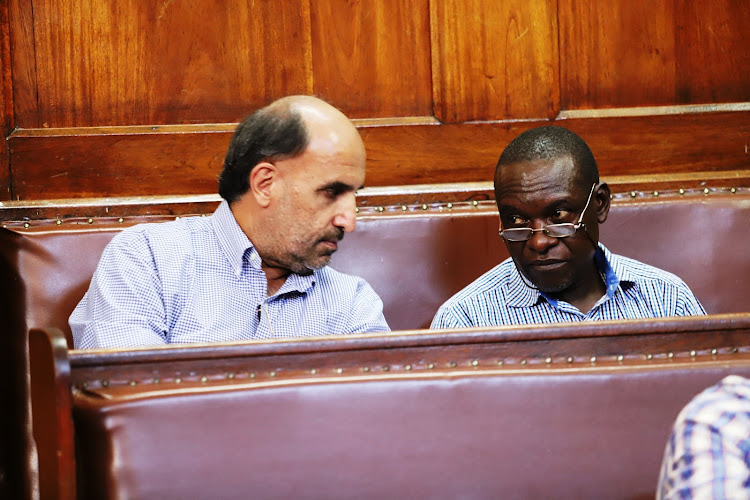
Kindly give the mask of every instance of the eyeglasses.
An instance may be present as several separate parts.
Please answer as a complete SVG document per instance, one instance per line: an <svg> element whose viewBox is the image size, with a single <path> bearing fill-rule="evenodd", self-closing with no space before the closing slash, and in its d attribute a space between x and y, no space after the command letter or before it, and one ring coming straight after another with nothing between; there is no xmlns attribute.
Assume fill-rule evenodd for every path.
<svg viewBox="0 0 750 500"><path fill-rule="evenodd" d="M557 238L564 238L572 236L576 233L578 229L586 226L581 222L590 203L596 184L594 183L584 208L577 223L567 223L551 224L538 229L528 228L512 228L499 231L499 235L503 237L506 241L515 242L521 242L529 240L535 232L542 232L546 235Z"/></svg>

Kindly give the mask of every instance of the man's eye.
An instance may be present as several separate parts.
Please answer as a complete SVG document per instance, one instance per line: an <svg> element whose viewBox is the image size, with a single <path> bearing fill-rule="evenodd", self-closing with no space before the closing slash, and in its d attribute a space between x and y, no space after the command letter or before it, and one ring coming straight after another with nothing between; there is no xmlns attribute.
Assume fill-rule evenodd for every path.
<svg viewBox="0 0 750 500"><path fill-rule="evenodd" d="M563 220L569 217L571 212L569 210L563 209L556 209L554 213L553 218L557 220Z"/></svg>
<svg viewBox="0 0 750 500"><path fill-rule="evenodd" d="M509 225L512 226L522 226L527 225L528 221L524 218L519 216L511 216L509 219Z"/></svg>

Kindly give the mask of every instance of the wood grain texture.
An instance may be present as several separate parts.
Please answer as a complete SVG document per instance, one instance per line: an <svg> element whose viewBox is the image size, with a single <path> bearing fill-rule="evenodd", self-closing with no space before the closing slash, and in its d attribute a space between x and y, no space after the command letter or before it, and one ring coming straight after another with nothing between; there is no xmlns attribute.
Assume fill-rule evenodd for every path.
<svg viewBox="0 0 750 500"><path fill-rule="evenodd" d="M602 2L591 2L587 0L559 0L561 101L563 109L582 109L667 104L674 104L675 53L674 42L674 2L656 2L648 0L614 0Z"/></svg>
<svg viewBox="0 0 750 500"><path fill-rule="evenodd" d="M14 128L11 55L10 32L10 20L8 2L0 0L0 200L11 200L11 186L9 156L7 137ZM2 491L2 480L0 476L0 494Z"/></svg>
<svg viewBox="0 0 750 500"><path fill-rule="evenodd" d="M32 0L8 0L9 14L11 20L9 32L11 47L11 61L13 76L13 87L15 122L17 127L34 128L41 126L38 114L36 61L34 35Z"/></svg>
<svg viewBox="0 0 750 500"><path fill-rule="evenodd" d="M745 0L726 0L704 1L676 0L675 5L676 94L678 103L690 103L750 101L750 44L747 37L750 32L750 6Z"/></svg>
<svg viewBox="0 0 750 500"><path fill-rule="evenodd" d="M557 13L555 0L528 2L524 0L446 0L431 3L432 64L435 116L443 122L450 123L475 120L553 118L559 110Z"/></svg>
<svg viewBox="0 0 750 500"><path fill-rule="evenodd" d="M157 134L124 134L36 136L30 133L12 135L10 140L15 199L26 200L77 197L159 195L216 193L216 181L231 134L228 130L167 133L167 127ZM686 173L742 171L749 165L746 146L750 141L750 111L674 115L568 119L553 122L577 132L588 142L597 159L602 176L641 176ZM531 122L367 127L360 129L367 151L367 186L379 186L487 181L492 179L496 161L504 147L519 133L531 127L551 122Z"/></svg>
<svg viewBox="0 0 750 500"><path fill-rule="evenodd" d="M200 2L119 2L115 0L35 0L33 8L40 125L52 127L119 125L235 122L249 112L282 95L312 92L309 28L309 4L305 0L247 2L242 0L208 0Z"/></svg>
<svg viewBox="0 0 750 500"><path fill-rule="evenodd" d="M315 93L341 109L350 117L428 116L432 114L430 59L429 11L427 0L383 0L363 2L354 2L346 0L319 0L311 3L312 50Z"/></svg>

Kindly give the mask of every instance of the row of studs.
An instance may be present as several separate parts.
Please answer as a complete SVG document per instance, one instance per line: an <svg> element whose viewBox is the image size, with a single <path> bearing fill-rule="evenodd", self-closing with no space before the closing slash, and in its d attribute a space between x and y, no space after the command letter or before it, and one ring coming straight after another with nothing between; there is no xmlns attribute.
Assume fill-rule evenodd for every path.
<svg viewBox="0 0 750 500"><path fill-rule="evenodd" d="M515 369L521 367L551 366L556 364L568 367L578 367L582 364L610 363L615 362L621 364L626 360L671 360L687 358L693 360L703 356L710 356L714 358L720 354L736 354L742 352L750 352L750 346L741 348L734 347L717 349L694 350L679 353L618 355L579 357L570 356L557 358L550 357L540 358L511 358L499 359L492 363L482 363L478 358L461 364L453 360L440 367L435 363L419 363L402 365L364 366L357 369L338 367L330 370L310 369L308 373L312 375L345 374L359 373L372 374L398 372L400 368L405 372L441 369L473 368ZM124 381L102 379L98 381L84 381L77 386L81 389L94 388L98 386L106 388L112 386L135 386L139 384L157 384L171 382L178 384L185 382L201 383L249 380L257 380L264 375L271 379L276 379L282 369L259 373L250 371L207 376L199 376L193 372L183 375L178 372L174 377L160 378L156 377L138 381L132 379ZM299 373L292 373L290 378L298 377Z"/></svg>
<svg viewBox="0 0 750 500"><path fill-rule="evenodd" d="M486 200L480 201L474 200L469 202L419 204L395 206L359 207L355 209L355 213L377 213L390 212L425 211L429 209L436 209L440 211L446 209L451 210L455 208L478 207L482 205L494 206L494 200ZM704 188L700 191L696 190L690 190L680 189L676 191L681 196L691 192L701 192L704 194L723 192L728 192L732 194L738 193L740 189L733 187L724 189L714 189ZM612 199L624 197L636 198L639 196L645 196L649 194L655 197L661 196L663 192L655 191L649 193L636 191L631 191L623 195L624 194L611 195ZM72 218L67 221L78 225L84 223L91 224L102 219L88 218L83 222L78 218ZM23 228L30 228L32 224L29 222L23 222ZM62 225L64 221L58 218L55 222L56 225ZM125 218L118 218L117 223L125 223ZM9 225L6 223L1 226L6 229ZM176 216L174 220L179 220L181 216ZM200 214L204 217L208 214ZM674 192L668 192L665 194L670 194Z"/></svg>

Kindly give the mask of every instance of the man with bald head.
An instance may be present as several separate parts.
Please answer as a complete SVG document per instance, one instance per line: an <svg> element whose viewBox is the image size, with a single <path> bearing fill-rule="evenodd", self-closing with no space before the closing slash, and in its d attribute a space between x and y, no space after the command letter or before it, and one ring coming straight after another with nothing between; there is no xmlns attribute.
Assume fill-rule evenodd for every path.
<svg viewBox="0 0 750 500"><path fill-rule="evenodd" d="M704 309L685 283L675 275L637 261L611 253L599 240L599 224L605 223L610 207L610 190L606 183L600 182L595 160L587 144L575 133L561 127L545 126L526 131L513 140L502 153L496 167L494 183L499 216L499 232L510 254L509 258L479 278L442 305L432 323L431 328L451 328L610 319L627 319L706 314Z"/></svg>
<svg viewBox="0 0 750 500"><path fill-rule="evenodd" d="M161 224L143 224L124 230L106 247L88 290L69 319L76 348L128 347L169 343L211 342L388 331L381 300L365 280L340 273L326 266L346 232L355 230L355 192L365 184L365 149L359 133L342 113L317 97L293 96L278 100L248 117L238 126L232 138L219 179L219 192L223 200L211 217L194 217Z"/></svg>

